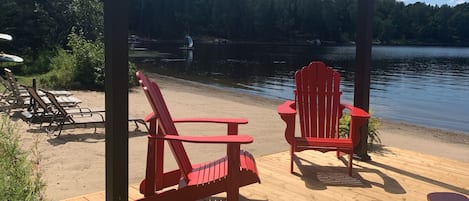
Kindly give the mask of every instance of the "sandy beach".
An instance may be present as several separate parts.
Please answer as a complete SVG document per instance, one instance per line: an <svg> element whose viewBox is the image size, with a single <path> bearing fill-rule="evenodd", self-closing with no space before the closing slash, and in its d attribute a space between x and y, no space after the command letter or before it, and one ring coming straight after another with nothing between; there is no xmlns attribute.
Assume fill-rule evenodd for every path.
<svg viewBox="0 0 469 201"><path fill-rule="evenodd" d="M276 108L280 101L250 95L231 92L193 82L163 76L155 74L146 74L159 84L173 118L194 117L248 118L249 124L240 126L239 133L253 136L254 143L241 147L257 157L288 150L288 145L284 138L284 124L279 118ZM98 191L103 191L105 187L104 141L105 135L103 128L99 128L95 134L93 128L80 128L64 130L60 138L49 136L39 130L39 125L28 125L19 119L11 118L16 122L24 147L29 149L34 143L38 143L41 159L40 166L44 180L47 185L46 196L48 200L59 200ZM390 146L461 161L469 162L469 134L452 132L381 119L381 124L379 129L382 146ZM143 128L136 130L134 125L129 122L129 183L138 183L144 177L147 139ZM129 114L134 117L143 117L149 113L151 109L141 88L135 87L129 92ZM207 158L219 157L225 153L225 146L213 145L208 146L200 145L187 145L187 151L194 162L202 161ZM223 125L185 124L177 127L182 135L223 135L227 131ZM104 108L104 92L73 91L74 95L83 101L81 107ZM168 169L177 166L169 154L165 163Z"/></svg>

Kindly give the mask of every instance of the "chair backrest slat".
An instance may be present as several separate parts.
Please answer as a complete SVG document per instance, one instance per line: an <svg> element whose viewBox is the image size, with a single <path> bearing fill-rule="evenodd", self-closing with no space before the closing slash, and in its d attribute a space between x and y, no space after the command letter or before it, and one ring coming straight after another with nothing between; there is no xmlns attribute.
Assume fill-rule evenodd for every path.
<svg viewBox="0 0 469 201"><path fill-rule="evenodd" d="M169 135L178 135L178 133L168 109L158 86L156 83L150 80L140 72L137 72L137 77L141 86L142 86L144 90L148 100L150 103L153 111L157 116L159 123L159 125L164 134ZM184 178L188 180L188 175L192 170L192 166L189 159L182 142L178 141L168 141L173 154L179 167L183 173Z"/></svg>
<svg viewBox="0 0 469 201"><path fill-rule="evenodd" d="M335 133L335 136L330 136L333 137L339 137L339 118L342 116L338 113L341 113L340 106L340 97L341 93L340 88L340 74L336 72L334 73L333 74L333 80L332 84L333 84L332 88L336 95L333 96L331 100L332 100L334 104L332 104L332 114L331 119L332 117L331 129L331 133Z"/></svg>
<svg viewBox="0 0 469 201"><path fill-rule="evenodd" d="M317 74L316 75L317 83L317 94L310 94L310 97L313 98L317 97L318 101L318 111L316 115L318 120L318 129L316 132L319 138L320 137L325 137L328 135L325 131L325 125L324 125L326 121L325 117L326 111L325 113L326 97L326 85L325 81L327 80L325 76L326 76L326 72L324 68L318 67L314 62L313 64L309 66L317 66L312 68L316 70Z"/></svg>
<svg viewBox="0 0 469 201"><path fill-rule="evenodd" d="M22 97L21 98L21 94L18 83L17 84L16 79L14 75L13 74L10 69L6 68L4 68L4 73L5 71L6 78L9 84L9 89L11 90L12 94L18 103L19 104L24 104L24 101Z"/></svg>
<svg viewBox="0 0 469 201"><path fill-rule="evenodd" d="M54 106L59 112L61 115L65 117L68 116L68 113L65 108L61 105L60 104L56 98L55 95L47 91L43 90L44 94L45 93L47 97Z"/></svg>
<svg viewBox="0 0 469 201"><path fill-rule="evenodd" d="M27 86L23 85L24 89L25 87L26 89L30 95L30 97L32 97L34 101L34 105L35 104L44 110L44 112L48 113L52 113L53 112L44 101L38 94L36 90L32 87L31 86ZM30 104L33 104L31 101Z"/></svg>
<svg viewBox="0 0 469 201"><path fill-rule="evenodd" d="M300 126L302 137L327 138L332 138L337 137L338 127L338 123L337 119L339 114L340 98L340 92L339 88L340 82L340 74L321 62L312 62L295 73L296 89L295 98L299 112Z"/></svg>

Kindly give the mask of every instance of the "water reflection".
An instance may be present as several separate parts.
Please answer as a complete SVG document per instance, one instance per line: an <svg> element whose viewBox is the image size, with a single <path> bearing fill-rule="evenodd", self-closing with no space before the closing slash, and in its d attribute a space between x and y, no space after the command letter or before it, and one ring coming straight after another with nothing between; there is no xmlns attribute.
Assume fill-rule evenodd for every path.
<svg viewBox="0 0 469 201"><path fill-rule="evenodd" d="M466 105L469 99L469 48L433 47L380 47L373 47L373 62L371 70L371 82L370 103L375 116L442 128L469 132L469 110ZM168 53L164 58L156 59L154 63L145 67L151 71L210 84L229 89L277 99L293 99L292 91L294 87L293 74L296 70L314 60L320 60L333 67L342 74L343 99L351 103L353 99L355 46L323 47L276 45L262 45L242 44L216 45L198 44L196 49L190 52L182 52L173 44L157 44L153 49L163 52ZM169 58L184 58L184 62L160 62Z"/></svg>

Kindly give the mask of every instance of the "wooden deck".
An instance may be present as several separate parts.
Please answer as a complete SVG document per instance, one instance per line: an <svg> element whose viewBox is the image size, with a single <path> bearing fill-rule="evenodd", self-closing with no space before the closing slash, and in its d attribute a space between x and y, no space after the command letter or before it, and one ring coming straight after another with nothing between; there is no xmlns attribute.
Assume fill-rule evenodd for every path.
<svg viewBox="0 0 469 201"><path fill-rule="evenodd" d="M455 192L469 196L469 163L461 162L390 147L384 147L380 151L370 154L374 161L368 162L354 161L353 177L348 177L345 161L337 160L333 152L324 154L319 152L307 151L298 154L295 163L301 164L299 169L295 164L295 175L289 174L289 153L285 152L259 157L256 160L262 183L243 187L240 191L242 200L251 201L288 201L292 200L299 201L321 200L340 201L351 200L355 201L378 200L426 200L427 193L434 192ZM68 199L66 201L98 201L105 200L105 195L103 191ZM133 184L129 189L129 201L142 197L138 190L138 184ZM220 194L205 200L225 200L225 194Z"/></svg>

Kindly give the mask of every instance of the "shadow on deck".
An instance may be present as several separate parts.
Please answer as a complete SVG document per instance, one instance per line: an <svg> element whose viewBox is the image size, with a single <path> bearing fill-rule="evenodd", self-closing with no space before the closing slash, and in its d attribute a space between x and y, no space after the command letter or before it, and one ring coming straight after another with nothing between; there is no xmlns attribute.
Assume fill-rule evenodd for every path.
<svg viewBox="0 0 469 201"><path fill-rule="evenodd" d="M319 152L307 151L295 154L295 174L289 174L289 152L284 152L263 156L256 159L262 183L250 185L240 189L241 200L248 201L263 201L268 200L272 201L295 200L299 201L322 200L358 200L362 201L369 200L426 200L426 195L431 192L456 192L462 194L469 195L469 163L457 161L390 147L382 147L378 152L370 154L374 161L364 162L354 160L353 177L349 177L343 160L337 160L334 152L323 154ZM105 193L101 192L71 198L66 201L98 201L105 200ZM132 184L129 189L129 201L142 197L138 190L138 184ZM203 200L212 201L226 200L226 194L220 194Z"/></svg>

